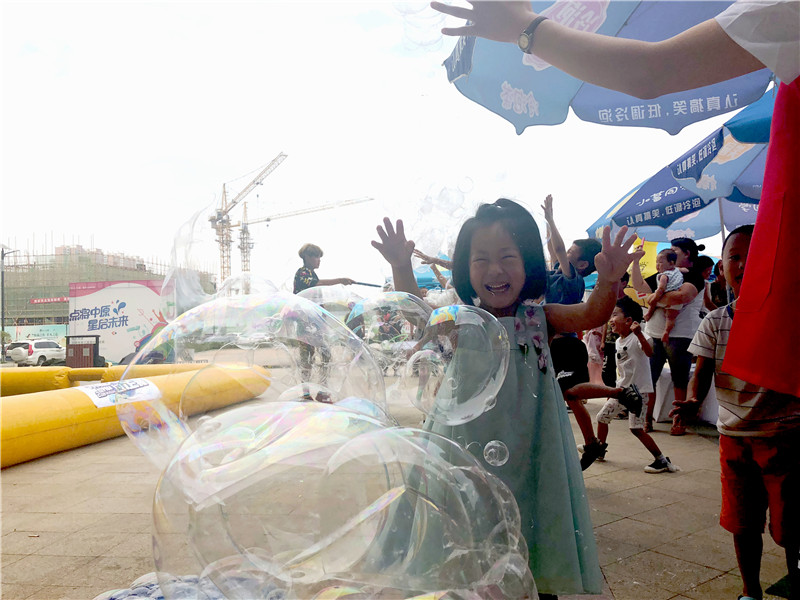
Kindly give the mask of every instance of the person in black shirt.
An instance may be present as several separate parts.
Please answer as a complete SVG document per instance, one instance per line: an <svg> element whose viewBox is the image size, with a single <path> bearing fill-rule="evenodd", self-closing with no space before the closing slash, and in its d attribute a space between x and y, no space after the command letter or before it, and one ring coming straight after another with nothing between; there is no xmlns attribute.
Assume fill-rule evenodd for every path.
<svg viewBox="0 0 800 600"><path fill-rule="evenodd" d="M356 282L349 278L319 279L314 270L319 267L323 253L320 247L313 244L307 243L302 246L298 253L303 261L303 266L295 273L293 293L297 293L311 287L319 286L338 285L336 284L349 285Z"/></svg>

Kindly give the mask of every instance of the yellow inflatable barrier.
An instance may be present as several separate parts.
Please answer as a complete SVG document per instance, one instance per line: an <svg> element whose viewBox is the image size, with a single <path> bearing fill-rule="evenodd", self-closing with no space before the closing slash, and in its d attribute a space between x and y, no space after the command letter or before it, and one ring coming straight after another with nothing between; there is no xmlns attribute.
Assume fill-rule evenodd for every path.
<svg viewBox="0 0 800 600"><path fill-rule="evenodd" d="M19 368L10 367L0 369L0 396L11 396L36 392L69 388L72 384L69 378L70 369L66 367L41 367Z"/></svg>
<svg viewBox="0 0 800 600"><path fill-rule="evenodd" d="M210 365L203 363L182 363L180 364L151 364L135 365L131 367L126 379L148 377L202 369ZM129 365L117 365L111 367L105 368L101 380L104 382L119 381Z"/></svg>
<svg viewBox="0 0 800 600"><path fill-rule="evenodd" d="M79 368L71 368L69 374L69 378L73 385L78 385L82 382L100 381L108 368L106 367L83 367Z"/></svg>
<svg viewBox="0 0 800 600"><path fill-rule="evenodd" d="M98 408L86 393L77 387L0 398L0 466L4 467L115 437L123 434L115 406ZM164 401L177 415L179 408L188 415L220 408L257 397L269 388L268 371L257 366L250 369L233 370L212 366L201 370L153 376L147 379L162 392Z"/></svg>

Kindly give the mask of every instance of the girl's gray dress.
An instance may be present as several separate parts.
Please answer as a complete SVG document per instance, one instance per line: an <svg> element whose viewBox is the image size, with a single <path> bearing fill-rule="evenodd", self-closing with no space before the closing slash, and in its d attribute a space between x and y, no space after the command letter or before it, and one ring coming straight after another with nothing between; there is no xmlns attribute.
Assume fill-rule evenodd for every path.
<svg viewBox="0 0 800 600"><path fill-rule="evenodd" d="M427 420L426 428L456 441L471 450L480 448L480 459L488 471L498 476L512 491L520 509L522 532L529 548L529 564L539 592L553 594L602 594L602 580L581 468L564 400L556 380L547 342L547 326L543 307L528 301L519 307L516 317L500 318L508 333L511 349L508 371L494 407L477 418L462 425L448 426ZM495 440L503 442L508 448L508 460L501 467L488 464L482 457L484 445ZM469 378L469 359L462 360L457 350L452 366L455 378ZM463 353L476 359L475 353Z"/></svg>

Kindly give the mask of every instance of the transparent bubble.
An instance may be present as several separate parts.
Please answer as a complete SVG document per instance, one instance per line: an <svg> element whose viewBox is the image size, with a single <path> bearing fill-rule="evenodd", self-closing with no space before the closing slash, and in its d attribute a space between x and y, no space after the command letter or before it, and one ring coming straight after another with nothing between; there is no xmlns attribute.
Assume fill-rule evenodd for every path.
<svg viewBox="0 0 800 600"><path fill-rule="evenodd" d="M158 484L154 504L154 554L160 586L167 600L185 597L210 598L399 598L444 597L470 599L495 597L485 590L526 590L524 594L501 596L506 598L523 597L533 589L514 499L507 487L455 442L429 432L386 426L383 422L337 404L260 401L232 408L213 418L217 424L201 436L199 430L192 432L174 455Z"/></svg>
<svg viewBox="0 0 800 600"><path fill-rule="evenodd" d="M277 292L278 288L272 282L251 273L242 273L227 278L220 286L213 298L223 298L233 296L247 295L251 294L256 295L272 294Z"/></svg>
<svg viewBox="0 0 800 600"><path fill-rule="evenodd" d="M461 305L441 307L433 311L425 328L423 337L417 345L422 347L406 363L399 385L399 394L435 421L448 425L464 424L494 407L497 394L504 380L508 365L509 348L506 330L493 316L479 308Z"/></svg>
<svg viewBox="0 0 800 600"><path fill-rule="evenodd" d="M213 230L209 225L207 217L214 211L215 200L194 214L179 228L174 237L170 261L170 268L162 285L161 298L161 313L168 322L186 311L212 299L215 292L215 274L219 272L219 251Z"/></svg>
<svg viewBox="0 0 800 600"><path fill-rule="evenodd" d="M372 298L363 300L354 306L346 321L347 326L365 343L381 368L384 375L395 377L399 375L409 356L416 351L432 309L424 302L415 296L401 292L386 292Z"/></svg>
<svg viewBox="0 0 800 600"><path fill-rule="evenodd" d="M316 304L291 294L277 293L268 295L244 295L218 298L194 308L175 319L141 348L124 374L116 398L118 416L126 433L157 466L163 467L196 426L196 419L235 404L260 400L276 401L290 390L314 387L313 399L322 402L335 402L350 397L369 398L383 413L387 413L383 378L379 367L360 339L342 323ZM302 400L302 390L295 399Z"/></svg>
<svg viewBox="0 0 800 600"><path fill-rule="evenodd" d="M396 11L402 15L404 34L403 40L406 47L410 49L424 50L428 51L440 48L443 44L443 37L441 29L445 21L445 16L431 8L428 2L395 2L394 6Z"/></svg>
<svg viewBox="0 0 800 600"><path fill-rule="evenodd" d="M491 466L502 466L508 461L509 455L507 446L501 441L494 440L487 443L484 448L483 453L484 460Z"/></svg>
<svg viewBox="0 0 800 600"><path fill-rule="evenodd" d="M437 182L424 184L420 181L419 196L417 202L409 208L410 215L404 219L407 237L414 240L416 248L431 256L451 256L460 224L466 215L473 215L477 207L476 200L468 196L472 190L463 180L456 186ZM422 263L414 257L413 262L416 267Z"/></svg>
<svg viewBox="0 0 800 600"><path fill-rule="evenodd" d="M341 321L345 322L352 309L362 298L351 287L337 284L330 286L317 286L303 290L297 294L319 305Z"/></svg>

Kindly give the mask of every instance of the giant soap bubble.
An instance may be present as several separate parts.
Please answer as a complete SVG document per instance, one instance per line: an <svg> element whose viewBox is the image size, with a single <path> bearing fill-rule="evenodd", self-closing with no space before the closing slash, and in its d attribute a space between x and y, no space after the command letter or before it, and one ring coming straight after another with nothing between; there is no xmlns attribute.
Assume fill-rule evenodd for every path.
<svg viewBox="0 0 800 600"><path fill-rule="evenodd" d="M117 405L117 412L125 431L148 457L162 467L193 429L189 419L190 415L205 415L231 404L259 399L275 400L288 393L291 400L315 400L333 403L353 397L368 400L386 414L383 379L376 363L361 341L342 323L316 304L290 294L276 294L222 297L193 308L174 320L141 348L124 375Z"/></svg>
<svg viewBox="0 0 800 600"><path fill-rule="evenodd" d="M329 286L316 286L300 291L297 295L312 301L321 306L340 320L344 322L354 306L363 299L358 294L353 291L351 287L338 284Z"/></svg>
<svg viewBox="0 0 800 600"><path fill-rule="evenodd" d="M386 294L353 310L346 326L317 304L292 294L220 296L179 316L140 350L122 377L117 395L117 412L126 434L163 472L154 497L154 555L159 585L165 598L304 600L402 598L467 600L535 597L535 587L528 566L527 546L521 534L518 507L509 489L460 444L433 433L399 427L387 413L382 367L387 356L397 363L406 397L419 397L431 418L461 423L488 409L506 372L508 347L505 331L491 315L473 307L451 307L433 312L417 298L404 294ZM390 338L379 339L382 323L397 326Z"/></svg>
<svg viewBox="0 0 800 600"><path fill-rule="evenodd" d="M400 386L402 395L434 421L448 425L462 424L474 419L495 405L497 394L504 381L508 366L509 348L506 330L492 315L479 308L462 305L454 305L436 309L432 312L417 350L407 362L402 374Z"/></svg>
<svg viewBox="0 0 800 600"><path fill-rule="evenodd" d="M363 300L355 305L346 321L347 326L360 338L365 342L383 370L384 374L398 374L410 355L416 350L431 311L431 307L416 296L402 292L386 292L372 298Z"/></svg>
<svg viewBox="0 0 800 600"><path fill-rule="evenodd" d="M523 598L535 590L527 564L527 549L520 533L518 508L507 488L455 442L434 434L412 429L388 428L380 421L335 404L258 402L227 410L212 429L193 431L167 466L156 493L154 551L161 589L169 600L189 592L201 599L210 584L227 598L410 598L453 590L452 598Z"/></svg>

